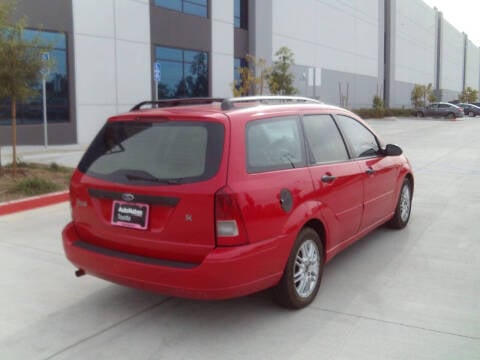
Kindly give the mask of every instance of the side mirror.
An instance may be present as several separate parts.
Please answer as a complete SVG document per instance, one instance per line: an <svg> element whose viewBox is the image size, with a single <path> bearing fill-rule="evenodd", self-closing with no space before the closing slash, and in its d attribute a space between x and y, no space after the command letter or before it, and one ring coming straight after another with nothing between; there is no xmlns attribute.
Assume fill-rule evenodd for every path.
<svg viewBox="0 0 480 360"><path fill-rule="evenodd" d="M403 154L403 150L398 146L393 144L387 144L385 148L382 152L385 156L398 156Z"/></svg>

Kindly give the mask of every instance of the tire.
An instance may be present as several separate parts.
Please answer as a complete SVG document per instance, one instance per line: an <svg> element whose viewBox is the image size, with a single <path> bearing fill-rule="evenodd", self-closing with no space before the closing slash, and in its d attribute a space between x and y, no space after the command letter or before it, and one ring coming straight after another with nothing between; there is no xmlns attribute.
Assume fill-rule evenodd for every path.
<svg viewBox="0 0 480 360"><path fill-rule="evenodd" d="M274 289L274 300L282 306L293 309L299 309L307 306L314 300L318 291L320 285L323 272L324 262L324 251L322 243L317 232L311 228L306 227L299 233L292 249L282 277L279 283Z"/></svg>
<svg viewBox="0 0 480 360"><path fill-rule="evenodd" d="M416 114L418 118L423 118L424 117L424 113L419 111L420 112L416 112L418 113Z"/></svg>
<svg viewBox="0 0 480 360"><path fill-rule="evenodd" d="M471 117L475 117L475 113L472 111L471 111L467 114Z"/></svg>
<svg viewBox="0 0 480 360"><path fill-rule="evenodd" d="M456 117L454 113L448 113L446 117L448 119L455 119Z"/></svg>
<svg viewBox="0 0 480 360"><path fill-rule="evenodd" d="M392 228L399 229L403 229L409 222L412 204L412 186L409 180L405 178L402 185L399 195L398 201L395 209L395 213L392 219L387 224Z"/></svg>

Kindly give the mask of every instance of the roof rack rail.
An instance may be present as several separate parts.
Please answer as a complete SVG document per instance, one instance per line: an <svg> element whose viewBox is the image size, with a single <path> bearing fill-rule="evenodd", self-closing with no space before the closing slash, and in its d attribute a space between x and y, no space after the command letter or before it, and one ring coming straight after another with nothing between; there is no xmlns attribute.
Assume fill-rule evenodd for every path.
<svg viewBox="0 0 480 360"><path fill-rule="evenodd" d="M322 104L322 102L311 98L294 96L249 96L247 97L239 97L224 99L221 106L222 110L230 110L234 108L234 103L242 103L255 102L263 104L280 103L301 103Z"/></svg>
<svg viewBox="0 0 480 360"><path fill-rule="evenodd" d="M224 100L224 98L181 98L177 99L171 99L151 101L144 101L137 104L129 110L132 111L136 111L141 110L141 108L147 105L151 105L152 108L172 107L185 105L189 105L210 104L208 103L218 102L222 103Z"/></svg>

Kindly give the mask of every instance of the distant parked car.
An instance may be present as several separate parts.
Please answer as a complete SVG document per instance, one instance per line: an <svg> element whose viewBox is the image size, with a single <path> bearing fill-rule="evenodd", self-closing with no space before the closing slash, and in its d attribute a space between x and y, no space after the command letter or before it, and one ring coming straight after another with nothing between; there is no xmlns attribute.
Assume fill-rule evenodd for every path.
<svg viewBox="0 0 480 360"><path fill-rule="evenodd" d="M478 115L480 115L480 107L476 105L472 104L464 103L460 103L456 105L464 109L464 114L470 116L470 117L474 117Z"/></svg>
<svg viewBox="0 0 480 360"><path fill-rule="evenodd" d="M444 117L452 119L464 116L464 112L462 108L453 104L441 102L433 103L425 107L421 108L417 108L415 111L417 117L426 117L424 116L433 117Z"/></svg>

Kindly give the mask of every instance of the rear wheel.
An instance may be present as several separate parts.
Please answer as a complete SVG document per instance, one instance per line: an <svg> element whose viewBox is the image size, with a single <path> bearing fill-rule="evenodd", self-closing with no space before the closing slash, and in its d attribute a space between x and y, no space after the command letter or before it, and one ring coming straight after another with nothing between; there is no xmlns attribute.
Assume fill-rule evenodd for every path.
<svg viewBox="0 0 480 360"><path fill-rule="evenodd" d="M293 309L299 309L308 305L314 300L319 288L323 271L324 254L323 245L317 232L310 228L305 228L298 235L291 252L284 273L280 282L274 289L275 300L281 305Z"/></svg>
<svg viewBox="0 0 480 360"><path fill-rule="evenodd" d="M400 229L404 228L408 223L410 217L412 200L412 189L410 181L408 179L404 179L400 192L394 216L389 222L388 225L393 228Z"/></svg>

